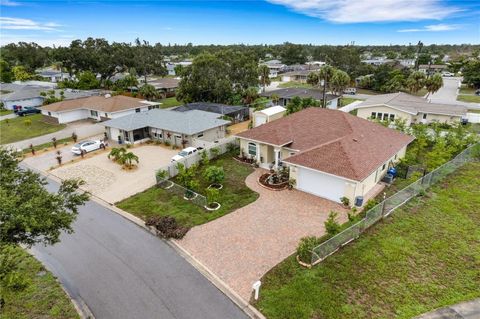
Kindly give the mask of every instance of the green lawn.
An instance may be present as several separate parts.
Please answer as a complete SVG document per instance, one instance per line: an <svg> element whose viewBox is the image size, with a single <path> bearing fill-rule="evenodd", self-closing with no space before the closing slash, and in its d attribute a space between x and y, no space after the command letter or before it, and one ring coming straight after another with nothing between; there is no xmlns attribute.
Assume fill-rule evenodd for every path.
<svg viewBox="0 0 480 319"><path fill-rule="evenodd" d="M185 104L182 102L177 100L176 97L171 97L169 98L168 98L157 100L157 102L163 103L159 106L163 109L181 105Z"/></svg>
<svg viewBox="0 0 480 319"><path fill-rule="evenodd" d="M0 116L11 114L14 112L11 110L4 109L0 109Z"/></svg>
<svg viewBox="0 0 480 319"><path fill-rule="evenodd" d="M343 107L347 105L356 101L358 101L361 99L357 99L343 96L339 99L340 103L339 107Z"/></svg>
<svg viewBox="0 0 480 319"><path fill-rule="evenodd" d="M58 131L66 127L67 126L63 124L57 125L43 122L41 114L31 115L33 116L22 117L18 117L11 119L0 121L0 144L6 144L18 141L51 133ZM26 120L31 120L31 125L28 126L24 124Z"/></svg>
<svg viewBox="0 0 480 319"><path fill-rule="evenodd" d="M312 88L312 85L305 83L303 83L295 81L291 81L289 82L283 82L278 85L279 88Z"/></svg>
<svg viewBox="0 0 480 319"><path fill-rule="evenodd" d="M267 273L262 280L261 297L256 306L269 318L323 319L344 318L409 318L437 308L480 297L480 180L479 175L480 163L470 163L449 177L428 192L426 196L416 198L384 220L368 230L357 240L351 243L310 270L300 267L292 256Z"/></svg>
<svg viewBox="0 0 480 319"><path fill-rule="evenodd" d="M4 300L5 304L0 311L0 319L7 319L52 318L79 318L79 317L72 303L52 274L44 269L41 263L22 249L17 247L7 253L0 251L0 259L6 257L13 258L14 264L14 270L22 281L29 283L22 289L16 289L7 286L6 281L0 281L0 295Z"/></svg>
<svg viewBox="0 0 480 319"><path fill-rule="evenodd" d="M233 154L228 153L221 156L216 160L211 162L210 165L223 166L225 173L225 180L223 183L224 187L220 192L219 202L222 206L219 210L210 212L201 207L195 205L179 196L157 187L153 187L143 192L117 203L118 207L143 219L158 215L175 217L179 223L189 227L202 224L215 219L229 213L254 201L258 198L258 194L247 187L244 182L246 177L253 172L253 167L239 163L232 159ZM205 193L204 189L209 185L201 176L205 167L200 167L198 171L197 178L200 182L200 193Z"/></svg>
<svg viewBox="0 0 480 319"><path fill-rule="evenodd" d="M458 101L469 102L476 103L480 103L480 96L474 95L458 95L457 98Z"/></svg>
<svg viewBox="0 0 480 319"><path fill-rule="evenodd" d="M376 91L369 89L357 88L356 91L357 94L362 94L375 95L384 94L384 93L377 91Z"/></svg>
<svg viewBox="0 0 480 319"><path fill-rule="evenodd" d="M475 88L470 88L464 85L463 84L459 91L460 94L474 94L476 90Z"/></svg>

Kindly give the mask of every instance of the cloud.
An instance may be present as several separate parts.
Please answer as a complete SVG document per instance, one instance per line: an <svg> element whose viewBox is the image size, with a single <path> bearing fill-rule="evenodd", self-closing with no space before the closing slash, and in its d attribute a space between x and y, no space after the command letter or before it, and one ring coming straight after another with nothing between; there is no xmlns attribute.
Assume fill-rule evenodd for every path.
<svg viewBox="0 0 480 319"><path fill-rule="evenodd" d="M17 34L8 34L4 33L0 39L0 46L6 45L10 43L25 42L29 43L34 42L42 46L53 46L51 45L60 46L69 46L72 41L77 38L72 35L68 36L59 35L61 36L46 37L44 33L19 35Z"/></svg>
<svg viewBox="0 0 480 319"><path fill-rule="evenodd" d="M422 28L404 29L399 30L396 32L435 32L446 31L455 30L460 28L460 25L450 24L438 24L434 25L428 25Z"/></svg>
<svg viewBox="0 0 480 319"><path fill-rule="evenodd" d="M21 3L13 1L7 0L0 0L0 6L18 6L22 5Z"/></svg>
<svg viewBox="0 0 480 319"><path fill-rule="evenodd" d="M459 8L445 5L438 0L421 0L417 1L407 0L383 0L379 1L365 0L356 0L352 1L348 0L266 0L272 3L285 6L295 11L309 16L321 18L332 22L341 23L387 22L392 21L409 21L432 20L440 20L456 12L462 11Z"/></svg>
<svg viewBox="0 0 480 319"><path fill-rule="evenodd" d="M17 30L36 30L55 31L59 31L58 29L61 25L52 22L46 23L41 23L28 19L17 18L5 17L0 17L0 29Z"/></svg>

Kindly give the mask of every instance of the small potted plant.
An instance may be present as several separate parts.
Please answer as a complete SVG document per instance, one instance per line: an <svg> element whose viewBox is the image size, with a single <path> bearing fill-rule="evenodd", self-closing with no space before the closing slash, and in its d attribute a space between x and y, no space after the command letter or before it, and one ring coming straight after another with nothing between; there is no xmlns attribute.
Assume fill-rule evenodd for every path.
<svg viewBox="0 0 480 319"><path fill-rule="evenodd" d="M349 198L348 198L344 196L340 198L340 200L344 206L344 207L348 207L350 206L350 202Z"/></svg>

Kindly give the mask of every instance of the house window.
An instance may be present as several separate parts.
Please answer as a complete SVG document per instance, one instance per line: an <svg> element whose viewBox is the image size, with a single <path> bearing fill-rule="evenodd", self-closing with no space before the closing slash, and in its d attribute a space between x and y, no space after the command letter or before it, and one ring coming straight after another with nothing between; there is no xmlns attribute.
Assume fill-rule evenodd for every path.
<svg viewBox="0 0 480 319"><path fill-rule="evenodd" d="M137 113L141 112L140 111L140 108L136 108L135 111Z"/></svg>
<svg viewBox="0 0 480 319"><path fill-rule="evenodd" d="M378 114L377 112L377 118L380 120L382 120L382 116L383 114L379 112Z"/></svg>
<svg viewBox="0 0 480 319"><path fill-rule="evenodd" d="M257 145L254 143L248 143L248 154L254 156L258 155L257 154Z"/></svg>
<svg viewBox="0 0 480 319"><path fill-rule="evenodd" d="M97 119L98 115L98 112L93 110L90 110L90 113L92 117L96 117Z"/></svg>
<svg viewBox="0 0 480 319"><path fill-rule="evenodd" d="M48 115L51 116L51 112L48 112Z"/></svg>
<svg viewBox="0 0 480 319"><path fill-rule="evenodd" d="M388 113L384 113L383 116L383 121L387 120L389 115Z"/></svg>
<svg viewBox="0 0 480 319"><path fill-rule="evenodd" d="M392 121L394 121L395 117L395 114L390 114L389 116L389 120Z"/></svg>
<svg viewBox="0 0 480 319"><path fill-rule="evenodd" d="M422 116L423 119L427 119L427 114L423 114L423 118Z"/></svg>
<svg viewBox="0 0 480 319"><path fill-rule="evenodd" d="M376 112L372 112L371 115L371 119L376 119Z"/></svg>
<svg viewBox="0 0 480 319"><path fill-rule="evenodd" d="M197 135L197 138L203 137L204 135L205 134L201 133Z"/></svg>

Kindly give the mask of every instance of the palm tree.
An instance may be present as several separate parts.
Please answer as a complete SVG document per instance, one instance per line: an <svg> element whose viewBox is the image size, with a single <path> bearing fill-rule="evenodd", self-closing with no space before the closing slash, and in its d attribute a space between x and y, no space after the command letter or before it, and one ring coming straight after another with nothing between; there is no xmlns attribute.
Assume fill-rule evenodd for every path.
<svg viewBox="0 0 480 319"><path fill-rule="evenodd" d="M112 149L108 155L107 157L110 159L112 157L115 162L120 162L120 160L126 152L126 149L122 147L120 148L112 148Z"/></svg>
<svg viewBox="0 0 480 319"><path fill-rule="evenodd" d="M336 70L332 67L328 65L324 65L316 72L310 73L307 80L307 83L318 87L323 86L323 87L322 107L326 108L326 95L327 85L329 85L332 77L335 71ZM323 81L323 85L322 84Z"/></svg>
<svg viewBox="0 0 480 319"><path fill-rule="evenodd" d="M148 100L154 99L154 98L158 97L158 93L154 86L153 86L149 84L145 84L140 88L139 92L142 96Z"/></svg>
<svg viewBox="0 0 480 319"><path fill-rule="evenodd" d="M124 165L124 166L129 168L132 167L134 160L137 164L139 163L139 159L138 156L131 152L126 152L128 153L123 154L120 160L120 164Z"/></svg>
<svg viewBox="0 0 480 319"><path fill-rule="evenodd" d="M243 102L248 105L252 103L257 99L258 95L257 88L255 87L249 87L244 91L243 98Z"/></svg>
<svg viewBox="0 0 480 319"><path fill-rule="evenodd" d="M345 72L340 70L335 70L333 75L331 79L331 85L333 92L337 95L341 95L344 90L348 87L350 83L350 79L349 75Z"/></svg>
<svg viewBox="0 0 480 319"><path fill-rule="evenodd" d="M260 65L258 69L260 79L261 84L262 82L263 92L265 92L266 86L270 85L271 82L270 77L270 71L267 65Z"/></svg>
<svg viewBox="0 0 480 319"><path fill-rule="evenodd" d="M415 71L409 76L406 82L406 85L410 92L415 93L416 93L425 86L425 75L424 73L419 71Z"/></svg>
<svg viewBox="0 0 480 319"><path fill-rule="evenodd" d="M443 85L443 79L441 75L437 73L425 80L425 86L428 92L428 96L438 91Z"/></svg>

